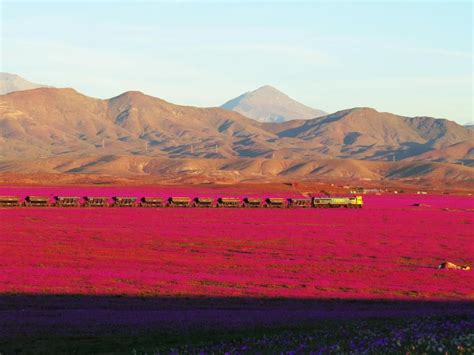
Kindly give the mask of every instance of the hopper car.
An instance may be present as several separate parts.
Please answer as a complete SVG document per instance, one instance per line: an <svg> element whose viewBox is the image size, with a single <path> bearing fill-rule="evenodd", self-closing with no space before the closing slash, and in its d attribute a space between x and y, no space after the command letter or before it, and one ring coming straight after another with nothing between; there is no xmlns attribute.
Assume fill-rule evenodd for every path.
<svg viewBox="0 0 474 355"><path fill-rule="evenodd" d="M288 201L288 208L310 208L312 205L312 200L309 198L289 198Z"/></svg>
<svg viewBox="0 0 474 355"><path fill-rule="evenodd" d="M79 207L80 205L80 198L78 197L64 196L55 196L55 206L58 207Z"/></svg>
<svg viewBox="0 0 474 355"><path fill-rule="evenodd" d="M191 205L191 198L187 197L170 197L168 200L168 207L190 207Z"/></svg>
<svg viewBox="0 0 474 355"><path fill-rule="evenodd" d="M85 207L108 207L109 205L108 198L106 197L95 197L87 196L85 197L84 198L84 202L85 201L83 205Z"/></svg>
<svg viewBox="0 0 474 355"><path fill-rule="evenodd" d="M237 208L241 207L242 204L240 198L236 197L222 197L218 199L217 206L219 208L223 207L226 208Z"/></svg>
<svg viewBox="0 0 474 355"><path fill-rule="evenodd" d="M15 207L20 206L20 198L16 196L0 196L0 207Z"/></svg>
<svg viewBox="0 0 474 355"><path fill-rule="evenodd" d="M282 208L286 207L286 203L284 198L268 198L264 201L266 202L265 207L270 208Z"/></svg>
<svg viewBox="0 0 474 355"><path fill-rule="evenodd" d="M262 207L262 200L259 198L244 198L244 202L243 207L248 208L258 208Z"/></svg>
<svg viewBox="0 0 474 355"><path fill-rule="evenodd" d="M142 197L140 202L140 206L143 207L156 207L154 208L164 207L164 203L163 198L153 197Z"/></svg>
<svg viewBox="0 0 474 355"><path fill-rule="evenodd" d="M193 206L194 207L210 208L213 207L214 201L214 199L213 198L205 197L197 197L194 199Z"/></svg>
<svg viewBox="0 0 474 355"><path fill-rule="evenodd" d="M137 198L135 197L113 197L113 207L136 207L137 205Z"/></svg>
<svg viewBox="0 0 474 355"><path fill-rule="evenodd" d="M25 201L24 205L28 207L49 207L50 205L49 197L43 196L27 196L25 200Z"/></svg>

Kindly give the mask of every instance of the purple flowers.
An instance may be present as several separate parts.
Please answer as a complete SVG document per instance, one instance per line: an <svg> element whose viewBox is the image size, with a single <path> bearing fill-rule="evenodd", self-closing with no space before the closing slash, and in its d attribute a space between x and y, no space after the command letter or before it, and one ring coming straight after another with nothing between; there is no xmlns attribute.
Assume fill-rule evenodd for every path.
<svg viewBox="0 0 474 355"><path fill-rule="evenodd" d="M433 318L400 319L353 320L347 321L322 321L315 325L313 330L309 329L278 331L270 331L259 336L240 338L240 340L224 341L217 343L205 345L187 345L181 348L174 349L178 353L215 354L231 354L266 353L292 355L299 354L370 354L387 353L414 354L418 353L441 354L468 354L474 352L474 320L466 317L455 317ZM155 354L170 353L170 349L159 349Z"/></svg>

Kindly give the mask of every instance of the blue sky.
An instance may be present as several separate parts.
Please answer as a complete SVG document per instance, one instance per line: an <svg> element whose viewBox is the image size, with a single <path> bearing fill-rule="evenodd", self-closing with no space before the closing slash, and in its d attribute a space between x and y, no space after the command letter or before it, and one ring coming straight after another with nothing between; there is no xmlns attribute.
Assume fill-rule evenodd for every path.
<svg viewBox="0 0 474 355"><path fill-rule="evenodd" d="M60 87L72 87L89 96L109 98L128 90L139 90L178 104L202 106L217 106L242 93L267 84L273 85L302 103L331 112L357 106L366 106L403 115L423 115L447 118L463 123L473 120L473 56L472 51L473 7L471 2L288 2L230 2L84 1L80 2L62 1L1 1L1 71L16 73L30 80Z"/></svg>

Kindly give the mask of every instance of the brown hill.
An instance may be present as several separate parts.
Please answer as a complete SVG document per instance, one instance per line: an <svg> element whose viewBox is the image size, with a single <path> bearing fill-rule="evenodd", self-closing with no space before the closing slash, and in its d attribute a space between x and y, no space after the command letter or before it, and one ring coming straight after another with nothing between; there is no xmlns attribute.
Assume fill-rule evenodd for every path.
<svg viewBox="0 0 474 355"><path fill-rule="evenodd" d="M104 156L66 156L29 160L19 160L0 162L0 173L11 172L18 172L30 174L37 173L48 173L85 174L105 176L107 175L122 178L135 178L151 176L160 176L160 181L201 183L210 182L225 182L254 181L258 182L281 181L327 180L342 181L353 184L359 181L385 182L390 181L440 181L459 182L474 187L474 168L457 164L412 161L394 162L350 160L345 159L303 160L248 158L214 159L180 159L158 158L139 156L120 156L106 155Z"/></svg>
<svg viewBox="0 0 474 355"><path fill-rule="evenodd" d="M138 92L128 92L108 100L101 100L88 97L78 93L72 89L36 89L27 91L11 93L0 97L0 142L5 148L0 153L0 158L42 157L59 155L71 152L81 152L87 154L140 154L156 156L210 158L220 157L261 155L271 150L276 144L270 142L275 136L259 127L254 121L244 117L237 113L217 108L198 108L174 105L160 99L148 96Z"/></svg>
<svg viewBox="0 0 474 355"><path fill-rule="evenodd" d="M69 89L40 88L0 96L0 171L89 173L94 174L162 174L169 177L181 175L217 179L231 179L300 178L333 177L374 179L418 177L422 175L440 178L469 179L470 169L459 165L430 163L423 165L426 161L462 163L468 166L472 156L474 131L447 120L424 117L403 117L366 108L349 109L311 120L296 120L280 123L261 123L245 117L238 113L218 108L200 108L175 105L139 92L128 92L107 100L91 98ZM401 165L375 162L379 160L402 161Z"/></svg>
<svg viewBox="0 0 474 355"><path fill-rule="evenodd" d="M474 132L451 121L422 117L409 118L364 108L346 110L311 120L297 120L281 123L259 123L237 113L217 108L200 108L174 105L163 100L136 92L128 92L108 100L101 100L88 97L69 89L42 88L0 96L0 142L3 148L0 152L0 159L32 157L46 157L70 153L99 154L126 154L182 158L213 158L254 157L291 159L346 158L377 160L398 160L416 156L434 149L442 149L454 144L474 140Z"/></svg>
<svg viewBox="0 0 474 355"><path fill-rule="evenodd" d="M431 150L417 156L413 157L413 160L424 161L422 160L429 161L446 162L461 163L467 165L474 166L474 140L469 140L453 144L446 147Z"/></svg>
<svg viewBox="0 0 474 355"><path fill-rule="evenodd" d="M377 160L398 160L417 155L425 152L434 148L442 148L460 142L474 139L474 133L470 130L449 120L424 117L404 117L388 113L382 113L370 108L354 108L311 120L306 121L302 124L282 130L277 130L274 124L271 130L281 138L286 137L298 138L304 142L307 148L335 157Z"/></svg>

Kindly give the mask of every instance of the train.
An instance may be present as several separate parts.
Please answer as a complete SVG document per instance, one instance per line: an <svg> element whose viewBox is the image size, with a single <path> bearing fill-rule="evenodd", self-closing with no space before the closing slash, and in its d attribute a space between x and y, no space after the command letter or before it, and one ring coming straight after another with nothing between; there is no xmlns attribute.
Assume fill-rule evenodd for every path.
<svg viewBox="0 0 474 355"><path fill-rule="evenodd" d="M24 200L17 196L0 196L0 207L60 207L64 208L79 207L115 207L119 208L124 207L163 208L342 208L363 208L363 202L362 196L338 197L331 197L291 198L273 197L263 198L247 197L243 198L237 197L220 197L216 199L209 197L197 197L193 198L185 196L172 196L167 198L159 197L144 197L140 198L125 196L114 196L110 201L109 197L99 196L86 196L82 198L75 196L54 196L53 201L47 196L32 196L28 195Z"/></svg>

